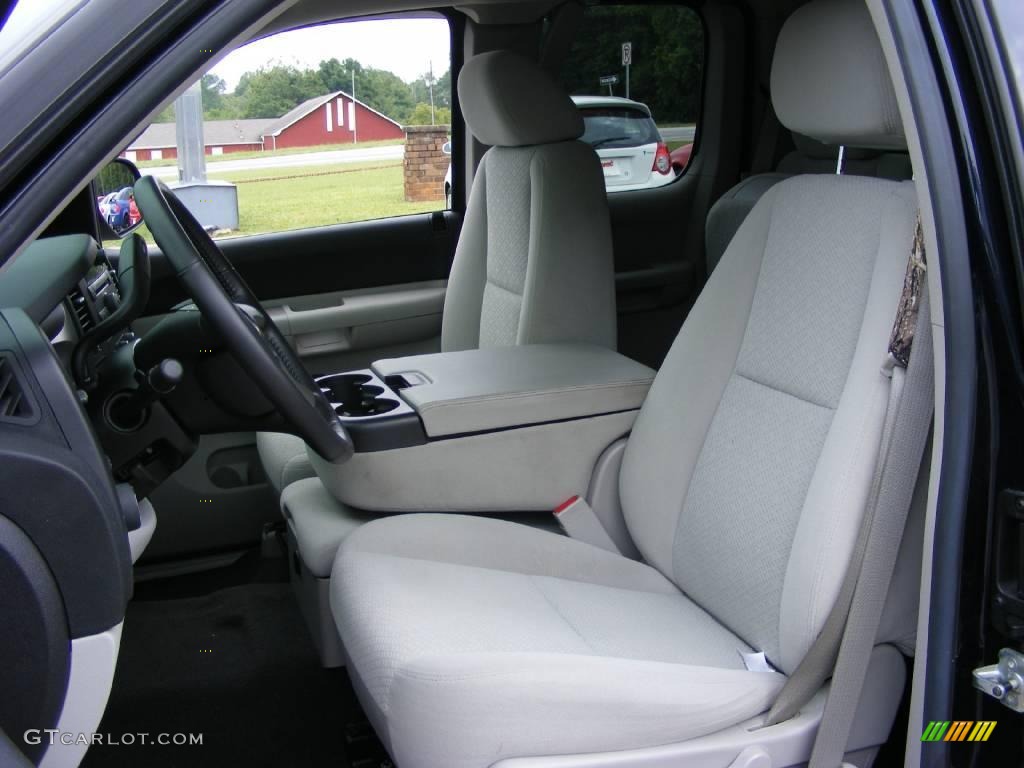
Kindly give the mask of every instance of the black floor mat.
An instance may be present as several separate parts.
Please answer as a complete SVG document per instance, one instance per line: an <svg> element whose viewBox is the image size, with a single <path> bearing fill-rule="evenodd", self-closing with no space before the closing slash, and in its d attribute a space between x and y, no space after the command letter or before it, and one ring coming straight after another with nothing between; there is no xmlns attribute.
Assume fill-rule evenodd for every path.
<svg viewBox="0 0 1024 768"><path fill-rule="evenodd" d="M99 732L112 735L148 733L151 742L160 734L202 734L202 745L94 745L87 754L84 766L145 766L149 768L196 766L349 766L345 743L346 724L363 717L344 670L321 669L289 584L263 583L229 587L203 596L182 599L134 600L127 611L113 691Z"/></svg>

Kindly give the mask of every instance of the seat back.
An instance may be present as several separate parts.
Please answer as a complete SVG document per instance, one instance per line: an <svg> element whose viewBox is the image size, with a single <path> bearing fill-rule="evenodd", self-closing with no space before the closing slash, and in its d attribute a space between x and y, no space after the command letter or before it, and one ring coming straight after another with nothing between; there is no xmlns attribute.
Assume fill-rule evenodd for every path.
<svg viewBox="0 0 1024 768"><path fill-rule="evenodd" d="M743 221L763 194L778 182L795 175L816 173L834 174L837 166L839 146L822 143L798 133L792 133L795 149L780 160L775 172L759 174L747 177L724 193L711 208L706 219L705 242L708 275L714 270ZM908 154L899 152L884 152L872 149L851 147L844 152L843 175L860 175L895 180L911 179L912 171Z"/></svg>
<svg viewBox="0 0 1024 768"><path fill-rule="evenodd" d="M465 64L459 77L458 92L466 123L478 140L493 147L485 153L475 175L462 231L450 275L444 310L442 334L442 351L549 342L591 343L616 348L616 316L610 221L600 161L590 146L576 140L583 132L583 119L565 92L536 64L512 52L498 51L474 57Z"/></svg>
<svg viewBox="0 0 1024 768"><path fill-rule="evenodd" d="M619 482L627 527L643 555L693 599L787 674L792 672L817 636L838 594L860 525L876 461L887 399L888 381L881 372L913 236L917 203L912 183L853 176L805 175L771 185L745 218L685 323L653 385L627 445ZM795 11L780 34L772 70L772 95L784 126L834 144L898 150L904 141L894 95L875 30L863 0L818 0Z"/></svg>

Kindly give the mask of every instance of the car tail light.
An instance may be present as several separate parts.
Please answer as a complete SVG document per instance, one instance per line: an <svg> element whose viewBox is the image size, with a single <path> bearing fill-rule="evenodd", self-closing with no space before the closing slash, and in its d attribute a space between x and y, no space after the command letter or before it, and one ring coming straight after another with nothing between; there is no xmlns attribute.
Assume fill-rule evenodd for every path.
<svg viewBox="0 0 1024 768"><path fill-rule="evenodd" d="M665 175L671 172L672 168L670 153L665 143L659 141L652 169L652 170Z"/></svg>

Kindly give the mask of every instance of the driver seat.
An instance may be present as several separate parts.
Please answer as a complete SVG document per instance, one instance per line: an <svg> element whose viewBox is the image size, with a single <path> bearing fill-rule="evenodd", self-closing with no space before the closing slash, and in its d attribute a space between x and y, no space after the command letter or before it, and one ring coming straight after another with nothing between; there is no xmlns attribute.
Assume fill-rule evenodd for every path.
<svg viewBox="0 0 1024 768"><path fill-rule="evenodd" d="M815 641L838 595L864 514L885 419L889 381L881 371L914 237L917 201L913 184L866 177L807 175L784 180L767 191L744 221L691 312L656 378L628 441L619 484L625 520L644 563L526 525L472 516L414 513L373 520L344 538L333 565L330 601L356 691L378 734L402 768L507 768L702 765L793 765L807 762L824 691L791 720L765 728L760 719ZM787 127L833 144L895 150L905 146L895 95L873 23L862 0L812 0L787 19L778 40L770 81L778 116ZM879 633L860 708L871 727L853 728L853 738L874 747L885 741L903 688L903 660L890 644L913 636L919 572L909 568L909 589L894 588ZM768 663L745 663L744 655L759 652Z"/></svg>
<svg viewBox="0 0 1024 768"><path fill-rule="evenodd" d="M441 351L447 352L486 347L549 343L581 343L616 349L617 320L611 231L603 174L597 155L590 146L577 140L585 130L581 114L566 93L535 62L509 51L495 51L472 58L461 70L458 82L459 99L467 126L479 141L492 147L482 158L474 180L449 279L442 319ZM302 439L285 433L257 433L257 447L268 478L278 493L294 481L316 476Z"/></svg>

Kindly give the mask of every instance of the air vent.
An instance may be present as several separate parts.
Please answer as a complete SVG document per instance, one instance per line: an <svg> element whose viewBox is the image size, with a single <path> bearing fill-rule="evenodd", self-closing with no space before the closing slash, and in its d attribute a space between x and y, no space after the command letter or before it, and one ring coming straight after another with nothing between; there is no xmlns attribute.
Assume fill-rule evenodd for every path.
<svg viewBox="0 0 1024 768"><path fill-rule="evenodd" d="M85 298L80 289L76 288L70 295L70 300L80 331L83 335L93 328L94 322Z"/></svg>
<svg viewBox="0 0 1024 768"><path fill-rule="evenodd" d="M31 402L28 397L20 372L11 358L6 354L0 353L0 421L13 420L21 421L31 419L34 415Z"/></svg>

